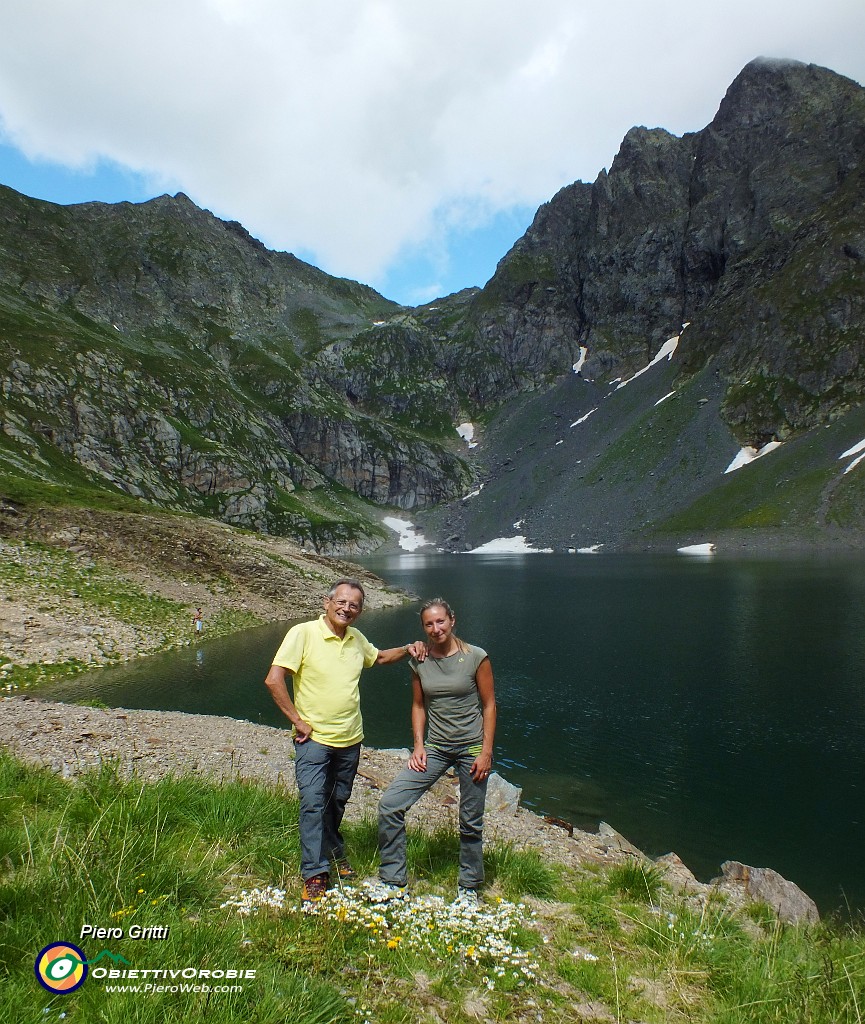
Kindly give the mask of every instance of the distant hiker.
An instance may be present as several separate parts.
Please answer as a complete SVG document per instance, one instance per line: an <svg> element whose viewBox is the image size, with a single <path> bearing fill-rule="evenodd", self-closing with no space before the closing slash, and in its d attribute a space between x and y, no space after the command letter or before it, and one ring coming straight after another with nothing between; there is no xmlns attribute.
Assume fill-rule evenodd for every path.
<svg viewBox="0 0 865 1024"><path fill-rule="evenodd" d="M448 769L455 766L460 786L459 820L460 852L457 900L476 905L484 878L482 835L486 793L492 762L496 715L493 674L489 658L483 649L466 643L454 634L455 614L447 602L439 597L426 602L421 608L421 622L427 638L427 658L422 662L411 660L413 697L410 715L415 747L407 763L381 797L379 808L380 879L385 891L384 898L398 898L406 894L407 876L405 813Z"/></svg>
<svg viewBox="0 0 865 1024"><path fill-rule="evenodd" d="M203 619L202 610L199 606L192 618L195 631L197 637L201 635L203 631Z"/></svg>
<svg viewBox="0 0 865 1024"><path fill-rule="evenodd" d="M362 613L365 594L362 586L356 579L342 578L334 583L324 600L324 612L318 619L298 624L289 630L273 661L265 681L276 704L294 726L295 772L300 801L299 819L304 903L320 900L330 885L331 862L339 880L355 876L346 855L340 827L358 767L363 729L360 708L359 680L363 668L399 661L410 655L421 663L427 654L424 642L379 651L352 624ZM294 700L289 696L286 675L291 675Z"/></svg>

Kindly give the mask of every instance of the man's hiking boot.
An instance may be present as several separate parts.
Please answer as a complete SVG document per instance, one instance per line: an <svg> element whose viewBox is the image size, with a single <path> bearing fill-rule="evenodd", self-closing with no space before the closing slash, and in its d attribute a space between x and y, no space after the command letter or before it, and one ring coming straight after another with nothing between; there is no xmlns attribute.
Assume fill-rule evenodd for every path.
<svg viewBox="0 0 865 1024"><path fill-rule="evenodd" d="M302 902L307 904L320 901L327 891L329 886L329 874L326 872L310 877L303 882Z"/></svg>
<svg viewBox="0 0 865 1024"><path fill-rule="evenodd" d="M344 882L354 880L357 876L355 871L347 858L343 858L335 861L335 872L339 880Z"/></svg>

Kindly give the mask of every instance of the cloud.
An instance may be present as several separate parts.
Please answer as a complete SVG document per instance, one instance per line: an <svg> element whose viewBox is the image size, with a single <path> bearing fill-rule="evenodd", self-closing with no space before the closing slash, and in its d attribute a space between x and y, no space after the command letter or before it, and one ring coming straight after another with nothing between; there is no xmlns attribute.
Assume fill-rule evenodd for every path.
<svg viewBox="0 0 865 1024"><path fill-rule="evenodd" d="M539 205L572 179L592 180L612 159L624 133L634 124L660 125L678 133L702 128L711 118L726 88L747 60L764 53L823 64L865 81L865 6L860 1L734 0L712 9L689 0L610 0L605 4L580 0L439 0L428 4L391 0L147 0L7 0L0 11L0 119L5 137L29 156L83 168L105 159L145 174L157 190L182 191L220 215L240 220L270 246L302 252L330 272L376 283L406 251L439 247L450 232L514 206Z"/></svg>

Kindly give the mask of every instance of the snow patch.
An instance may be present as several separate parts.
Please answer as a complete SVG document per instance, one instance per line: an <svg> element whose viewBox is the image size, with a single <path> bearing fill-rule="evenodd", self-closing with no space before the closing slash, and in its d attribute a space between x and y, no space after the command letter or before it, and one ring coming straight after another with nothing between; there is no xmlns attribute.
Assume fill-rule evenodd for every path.
<svg viewBox="0 0 865 1024"><path fill-rule="evenodd" d="M463 501L479 496L485 484L481 483L478 488L467 494L460 500L464 500Z"/></svg>
<svg viewBox="0 0 865 1024"><path fill-rule="evenodd" d="M460 423L456 428L456 430L460 437L467 442L469 448L473 448L477 446L477 442L474 439L474 425L470 422Z"/></svg>
<svg viewBox="0 0 865 1024"><path fill-rule="evenodd" d="M577 420L570 424L570 429L585 422L593 413L597 411L597 407L595 407L581 417Z"/></svg>
<svg viewBox="0 0 865 1024"><path fill-rule="evenodd" d="M765 455L781 446L782 442L772 441L765 445L759 450L751 446L744 446L725 470L724 474L731 473Z"/></svg>
<svg viewBox="0 0 865 1024"><path fill-rule="evenodd" d="M865 439L850 448L839 456L839 460L851 457L856 456L844 470L844 476L851 471L865 459Z"/></svg>
<svg viewBox="0 0 865 1024"><path fill-rule="evenodd" d="M642 369L636 372L632 377L618 383L615 390L619 390L646 372L653 366L665 359L670 362L678 346L680 334L667 340L652 360Z"/></svg>
<svg viewBox="0 0 865 1024"><path fill-rule="evenodd" d="M713 542L685 546L677 549L678 553L693 556L698 556L707 557L713 555L716 550L716 546Z"/></svg>
<svg viewBox="0 0 865 1024"><path fill-rule="evenodd" d="M597 554L604 545L603 543L597 543L586 547L577 548L577 554Z"/></svg>
<svg viewBox="0 0 865 1024"><path fill-rule="evenodd" d="M415 527L411 522L393 517L383 517L382 523L399 535L399 545L403 550L412 551L425 546L431 546L431 542L426 539L422 534L418 533Z"/></svg>
<svg viewBox="0 0 865 1024"><path fill-rule="evenodd" d="M573 366L573 370L575 374L579 374L585 361L588 351L587 347L581 346L579 350L580 353L578 361Z"/></svg>
<svg viewBox="0 0 865 1024"><path fill-rule="evenodd" d="M503 537L494 539L466 553L470 554L505 553L509 554L516 553L552 553L552 548L542 549L532 548L522 535L507 538Z"/></svg>
<svg viewBox="0 0 865 1024"><path fill-rule="evenodd" d="M676 394L676 390L670 392L654 403L655 406L658 406L671 397Z"/></svg>

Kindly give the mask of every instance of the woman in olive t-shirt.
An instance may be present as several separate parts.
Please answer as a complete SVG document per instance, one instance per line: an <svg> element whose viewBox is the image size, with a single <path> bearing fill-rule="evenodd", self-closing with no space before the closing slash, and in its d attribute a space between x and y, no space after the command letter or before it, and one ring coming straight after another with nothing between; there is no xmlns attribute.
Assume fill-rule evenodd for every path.
<svg viewBox="0 0 865 1024"><path fill-rule="evenodd" d="M496 716L493 674L489 658L483 649L466 643L454 635L455 615L446 600L438 597L425 603L421 610L421 620L428 643L428 657L422 662L411 659L413 697L411 714L414 748L406 766L383 795L379 807L380 880L398 896L407 884L405 813L450 767L456 767L460 786L460 847L459 898L475 901L484 879L482 848L483 817L487 783L491 769Z"/></svg>

